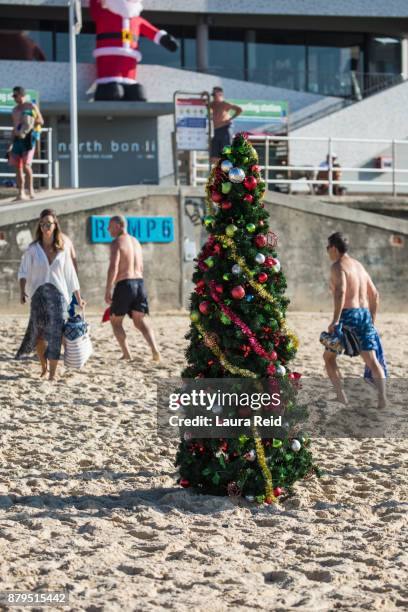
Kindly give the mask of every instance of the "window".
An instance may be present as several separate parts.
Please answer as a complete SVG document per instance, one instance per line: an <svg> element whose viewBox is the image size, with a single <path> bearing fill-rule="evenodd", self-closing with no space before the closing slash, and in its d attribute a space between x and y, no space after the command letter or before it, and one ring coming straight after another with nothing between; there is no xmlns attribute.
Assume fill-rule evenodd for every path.
<svg viewBox="0 0 408 612"><path fill-rule="evenodd" d="M243 80L245 77L245 34L244 30L228 28L210 28L209 53L209 72L218 75L229 78Z"/></svg>

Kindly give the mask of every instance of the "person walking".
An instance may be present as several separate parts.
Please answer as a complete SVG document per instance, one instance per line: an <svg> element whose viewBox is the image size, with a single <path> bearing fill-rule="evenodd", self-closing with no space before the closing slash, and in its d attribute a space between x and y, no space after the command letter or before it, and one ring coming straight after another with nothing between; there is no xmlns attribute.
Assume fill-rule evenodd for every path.
<svg viewBox="0 0 408 612"><path fill-rule="evenodd" d="M233 120L242 113L242 107L230 103L224 100L224 92L222 88L217 86L213 88L212 94L213 100L210 105L214 129L214 135L211 141L210 162L213 164L217 162L221 154L224 147L231 144L231 125Z"/></svg>
<svg viewBox="0 0 408 612"><path fill-rule="evenodd" d="M73 292L82 309L86 304L81 297L78 278L72 260L71 254L64 243L59 222L55 214L46 209L40 216L34 240L25 252L22 259L18 275L20 287L20 301L23 305L30 298L30 317L28 327L21 345L16 355L17 360L24 354L28 354L36 349L41 365L41 378L49 372L49 380L54 380L61 351L64 322L67 317L67 311Z"/></svg>
<svg viewBox="0 0 408 612"><path fill-rule="evenodd" d="M105 294L105 301L110 307L110 318L113 331L122 351L122 359L127 360L131 359L125 331L123 327L123 319L127 315L131 318L135 327L142 333L152 352L153 361L160 362L160 355L153 330L145 316L149 313L147 293L144 286L142 249L138 240L128 234L126 220L121 214L112 217L109 223L108 230L113 240L110 251L110 259Z"/></svg>
<svg viewBox="0 0 408 612"><path fill-rule="evenodd" d="M347 330L353 334L354 350L353 354L360 354L369 371L369 378L374 382L378 393L378 407L383 409L386 405L386 367L380 339L374 325L379 303L379 293L368 273L359 261L353 258L348 254L349 244L348 240L340 231L328 236L327 252L332 263L330 282L334 300L334 311L332 320L328 328L328 333L334 338ZM323 356L327 373L336 391L338 400L343 403L349 403L342 387L341 378L336 359L338 353L326 346Z"/></svg>
<svg viewBox="0 0 408 612"><path fill-rule="evenodd" d="M26 93L24 88L20 86L15 86L12 94L16 104L12 112L13 131L12 134L13 139L8 153L10 165L16 168L16 179L18 191L18 195L15 201L28 199L25 192L25 179L27 179L28 195L32 200L35 196L33 184L33 175L31 167L35 151L37 141L36 134L36 128L40 127L45 123L37 105L26 100Z"/></svg>

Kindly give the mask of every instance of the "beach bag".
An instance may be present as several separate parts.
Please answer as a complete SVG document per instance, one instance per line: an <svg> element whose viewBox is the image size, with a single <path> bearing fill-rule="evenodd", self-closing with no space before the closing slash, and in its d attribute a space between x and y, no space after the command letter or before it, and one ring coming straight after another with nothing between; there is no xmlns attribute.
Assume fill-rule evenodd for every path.
<svg viewBox="0 0 408 612"><path fill-rule="evenodd" d="M69 317L64 327L64 342L65 346L64 357L64 365L68 368L79 369L84 366L93 352L91 339L90 336L90 327L83 317L77 315L73 317Z"/></svg>

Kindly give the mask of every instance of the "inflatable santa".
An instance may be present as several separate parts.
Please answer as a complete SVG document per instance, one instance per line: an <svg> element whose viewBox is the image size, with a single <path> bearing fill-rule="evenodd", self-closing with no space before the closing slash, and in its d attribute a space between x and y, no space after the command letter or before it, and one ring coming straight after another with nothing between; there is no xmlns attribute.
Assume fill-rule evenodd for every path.
<svg viewBox="0 0 408 612"><path fill-rule="evenodd" d="M95 100L121 100L142 101L146 100L142 85L137 82L137 66L141 59L141 54L139 50L139 37L143 36L173 52L178 49L178 42L164 30L159 30L149 22L139 16L143 9L142 0L90 0L90 9L91 15L96 24L96 47L93 54L96 59L97 72Z"/></svg>

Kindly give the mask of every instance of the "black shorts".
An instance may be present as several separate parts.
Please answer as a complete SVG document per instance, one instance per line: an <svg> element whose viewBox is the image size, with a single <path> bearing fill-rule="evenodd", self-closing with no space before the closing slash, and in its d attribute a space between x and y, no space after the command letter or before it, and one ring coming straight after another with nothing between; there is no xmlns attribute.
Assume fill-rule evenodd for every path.
<svg viewBox="0 0 408 612"><path fill-rule="evenodd" d="M226 125L221 127L214 130L214 136L211 141L211 149L210 153L211 157L220 157L222 152L223 148L231 144L231 138L230 125Z"/></svg>
<svg viewBox="0 0 408 612"><path fill-rule="evenodd" d="M142 312L148 314L149 310L148 305L148 301L143 279L125 279L117 283L113 293L111 307L111 314L118 316L123 316L127 314L130 316L132 311Z"/></svg>

